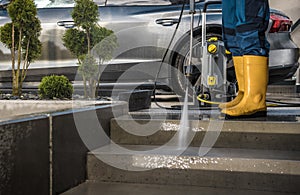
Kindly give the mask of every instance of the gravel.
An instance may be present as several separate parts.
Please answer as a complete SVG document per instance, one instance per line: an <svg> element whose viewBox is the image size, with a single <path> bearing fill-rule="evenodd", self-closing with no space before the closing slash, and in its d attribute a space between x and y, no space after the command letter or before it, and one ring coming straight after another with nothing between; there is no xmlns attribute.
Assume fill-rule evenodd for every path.
<svg viewBox="0 0 300 195"><path fill-rule="evenodd" d="M18 96L13 96L12 94L8 93L0 93L0 100L46 100L44 99L42 99L38 94L30 93L23 93L22 95ZM98 96L98 97L94 99L88 98L84 98L84 96L76 94L74 94L72 98L72 100L96 100L107 101L111 101L111 99L110 97L106 97ZM57 98L53 98L52 100L71 100L67 98L65 98L61 99ZM48 100L51 100L50 99L45 99Z"/></svg>

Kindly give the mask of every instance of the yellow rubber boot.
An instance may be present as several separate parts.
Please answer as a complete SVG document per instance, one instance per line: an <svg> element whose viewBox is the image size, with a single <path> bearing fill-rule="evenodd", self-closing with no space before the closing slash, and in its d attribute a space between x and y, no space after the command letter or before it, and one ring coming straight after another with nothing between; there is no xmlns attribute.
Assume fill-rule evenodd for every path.
<svg viewBox="0 0 300 195"><path fill-rule="evenodd" d="M243 65L243 57L241 56L235 56L237 57L233 57L233 59L235 71L236 76L238 85L238 94L232 101L225 103L218 104L220 109L228 108L232 107L236 105L242 100L244 93L244 82Z"/></svg>
<svg viewBox="0 0 300 195"><path fill-rule="evenodd" d="M245 55L243 57L244 61L244 81L245 85L244 91L244 95L241 101L235 106L227 109L223 109L222 112L230 116L236 116L251 115L261 111L267 111L266 102L266 95L268 80L268 58L263 56Z"/></svg>

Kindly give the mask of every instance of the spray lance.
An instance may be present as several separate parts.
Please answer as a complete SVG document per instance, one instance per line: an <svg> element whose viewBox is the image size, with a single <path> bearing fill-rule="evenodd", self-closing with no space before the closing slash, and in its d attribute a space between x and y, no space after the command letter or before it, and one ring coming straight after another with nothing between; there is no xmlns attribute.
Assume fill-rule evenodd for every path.
<svg viewBox="0 0 300 195"><path fill-rule="evenodd" d="M191 14L190 21L190 43L189 52L190 50L189 57L189 62L186 68L185 74L187 78L191 76L192 72L192 57L193 41L193 28L194 22L195 6L195 0L190 0L190 9L189 14Z"/></svg>
<svg viewBox="0 0 300 195"><path fill-rule="evenodd" d="M207 12L221 12L218 10L207 11L208 5L221 4L223 1L209 1L204 3L204 6L201 15L202 19L202 33L201 37L202 41L201 48L201 54L202 54L201 58L202 66L201 68L202 78L201 82L204 87L211 88L215 88L219 87L224 84L225 84L226 80L226 57L227 53L225 52L224 43L216 37L210 37L207 41L206 32L206 16ZM186 65L185 76L188 77L192 75L193 69L192 63L193 47L193 41L194 37L193 33L194 25L194 14L196 13L195 8L195 0L190 0L190 12L191 16L190 27L190 36L189 59L187 67Z"/></svg>

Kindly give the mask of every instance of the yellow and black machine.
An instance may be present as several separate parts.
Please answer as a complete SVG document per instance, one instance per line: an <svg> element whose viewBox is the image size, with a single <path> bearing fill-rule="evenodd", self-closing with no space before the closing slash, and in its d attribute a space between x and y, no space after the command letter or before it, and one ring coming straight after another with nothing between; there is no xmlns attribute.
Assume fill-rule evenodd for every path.
<svg viewBox="0 0 300 195"><path fill-rule="evenodd" d="M202 43L198 54L196 54L200 59L201 65L197 67L201 73L200 77L195 85L200 88L197 92L197 99L203 104L216 104L222 99L222 95L226 96L228 87L227 76L227 68L228 56L230 56L230 52L225 49L224 42L216 37L207 37L206 26L206 14L214 12L221 12L221 10L209 10L207 9L209 5L217 4L221 4L223 1L210 1L205 3L203 9L201 13L201 18L202 22L201 25L202 29L201 36ZM192 64L193 36L193 21L195 10L194 6L195 2L194 0L190 0L191 25L190 40L190 54L189 65L186 69L186 76L188 77L191 73ZM216 99L218 102L214 102Z"/></svg>

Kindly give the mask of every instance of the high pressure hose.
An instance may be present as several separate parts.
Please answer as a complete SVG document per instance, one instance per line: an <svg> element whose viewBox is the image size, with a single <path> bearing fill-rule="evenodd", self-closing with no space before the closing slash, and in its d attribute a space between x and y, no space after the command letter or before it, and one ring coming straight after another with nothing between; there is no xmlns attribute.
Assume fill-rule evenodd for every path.
<svg viewBox="0 0 300 195"><path fill-rule="evenodd" d="M266 100L266 102L270 102L271 103L267 103L267 107L300 107L300 103L295 103L285 102L270 100ZM201 94L197 96L197 100L204 103L214 105L218 105L224 102L218 102L206 100L208 99L207 94Z"/></svg>
<svg viewBox="0 0 300 195"><path fill-rule="evenodd" d="M156 98L156 92L158 76L159 76L162 66L168 53L172 43L173 43L174 39L178 29L180 23L181 23L183 12L184 12L185 4L186 1L183 1L182 7L181 10L179 17L178 22L173 33L170 41L166 50L164 54L161 62L157 73L155 78L154 83L153 96L155 104L160 108L165 109L170 109L174 110L174 108L166 107L159 105Z"/></svg>

